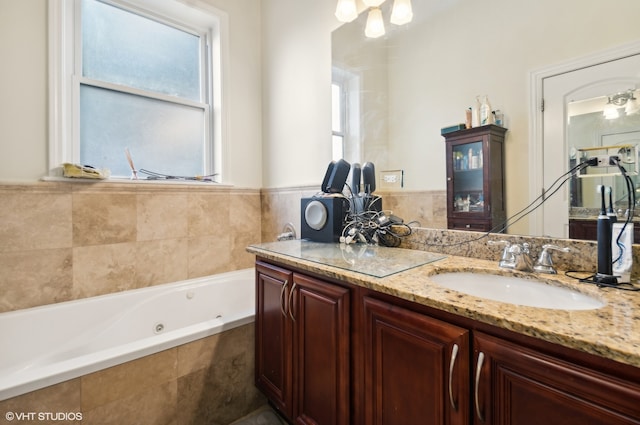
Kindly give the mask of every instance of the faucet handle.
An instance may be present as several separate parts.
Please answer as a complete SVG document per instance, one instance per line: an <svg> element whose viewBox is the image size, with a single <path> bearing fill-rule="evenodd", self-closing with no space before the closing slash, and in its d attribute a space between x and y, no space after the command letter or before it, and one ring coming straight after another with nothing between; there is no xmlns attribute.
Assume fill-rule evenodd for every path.
<svg viewBox="0 0 640 425"><path fill-rule="evenodd" d="M513 254L510 252L511 242L504 240L494 241L490 240L486 243L489 245L505 245L499 263L499 267L506 268L513 268L514 260Z"/></svg>
<svg viewBox="0 0 640 425"><path fill-rule="evenodd" d="M558 273L553 266L552 255L549 251L554 250L564 252L570 252L570 249L567 247L562 248L558 246L550 244L546 244L542 246L542 250L538 259L534 267L534 271L542 273L555 274Z"/></svg>

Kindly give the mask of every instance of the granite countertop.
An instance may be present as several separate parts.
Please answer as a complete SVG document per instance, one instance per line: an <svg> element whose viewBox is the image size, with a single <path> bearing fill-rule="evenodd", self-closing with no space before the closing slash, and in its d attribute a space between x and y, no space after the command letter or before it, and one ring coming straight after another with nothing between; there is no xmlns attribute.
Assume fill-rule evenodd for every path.
<svg viewBox="0 0 640 425"><path fill-rule="evenodd" d="M249 252L266 259L367 288L516 332L634 366L640 367L640 292L631 292L580 283L559 271L558 275L535 274L535 278L553 285L567 287L591 296L607 304L603 308L592 310L555 310L509 304L481 298L442 287L429 278L434 274L448 272L468 272L528 276L532 274L500 269L495 261L437 254L424 252L425 256L417 255L415 250L375 247L376 261L370 261L365 273L351 269L347 264L335 264L336 252L341 254L345 247L338 244L325 244L328 260L325 264L317 253L311 258L300 255L302 248L314 243L296 240L253 245L247 248ZM415 261L406 262L402 267L392 270L387 266L406 255L413 256ZM380 273L375 270L376 266L385 269Z"/></svg>

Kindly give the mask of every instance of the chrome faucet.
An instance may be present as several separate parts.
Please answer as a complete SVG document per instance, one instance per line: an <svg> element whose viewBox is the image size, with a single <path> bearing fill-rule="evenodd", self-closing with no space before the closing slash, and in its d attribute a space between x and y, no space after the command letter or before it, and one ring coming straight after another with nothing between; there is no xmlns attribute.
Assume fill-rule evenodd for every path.
<svg viewBox="0 0 640 425"><path fill-rule="evenodd" d="M486 243L489 245L505 245L499 263L499 267L504 268L512 268L510 264L513 264L513 255L509 251L511 243L505 240L495 241L489 241Z"/></svg>
<svg viewBox="0 0 640 425"><path fill-rule="evenodd" d="M499 241L488 241L489 245L505 245L499 264L499 267L521 271L533 271L533 262L530 256L529 245L528 243L518 244L513 244L504 240Z"/></svg>
<svg viewBox="0 0 640 425"><path fill-rule="evenodd" d="M571 250L567 247L561 248L558 246L549 244L542 245L542 250L538 259L533 269L535 271L541 273L556 274L557 272L553 265L552 256L550 250L555 250L563 252L568 252Z"/></svg>
<svg viewBox="0 0 640 425"><path fill-rule="evenodd" d="M531 257L528 243L523 243L522 245L518 244L511 245L509 248L509 253L513 255L513 270L532 272L533 270L533 262Z"/></svg>

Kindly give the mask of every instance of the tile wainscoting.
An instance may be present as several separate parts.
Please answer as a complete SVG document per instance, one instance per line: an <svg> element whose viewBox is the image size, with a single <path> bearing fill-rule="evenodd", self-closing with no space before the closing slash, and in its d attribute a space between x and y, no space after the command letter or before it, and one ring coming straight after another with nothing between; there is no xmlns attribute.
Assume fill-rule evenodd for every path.
<svg viewBox="0 0 640 425"><path fill-rule="evenodd" d="M218 187L205 184L166 185L146 183L131 183L40 182L32 184L5 184L0 186L0 312L15 310L209 275L253 266L253 257L244 250L248 244L261 242L261 203L259 190Z"/></svg>

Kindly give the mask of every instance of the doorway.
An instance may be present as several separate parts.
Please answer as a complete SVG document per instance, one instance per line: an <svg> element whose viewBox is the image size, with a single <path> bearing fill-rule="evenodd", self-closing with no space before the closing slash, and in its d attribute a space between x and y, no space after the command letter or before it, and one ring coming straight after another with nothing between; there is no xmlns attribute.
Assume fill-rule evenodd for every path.
<svg viewBox="0 0 640 425"><path fill-rule="evenodd" d="M571 204L576 205L576 197L587 189L582 189L582 180L561 177L569 171L571 163L579 163L579 155L588 156L590 152L583 152L582 148L594 148L628 142L621 134L640 131L640 124L624 124L622 120L604 119L603 110L608 100L615 94L628 92L639 93L640 85L640 42L629 46L544 70L532 74L532 81L535 85L533 97L535 115L532 120L534 127L534 136L530 149L530 156L534 160L530 180L530 198L534 199L541 195L546 197L544 204L534 213L530 223L530 234L561 238L569 238L569 220ZM594 120L589 130L575 131L577 125L583 126L586 119ZM590 181L585 187L591 187L599 176L590 176L584 182ZM550 190L566 180L565 184L551 197ZM625 116L627 108L623 108L619 111ZM585 104L589 110L579 111ZM639 116L639 112L627 109ZM605 181L601 184L614 185ZM594 151L595 155L604 151Z"/></svg>

